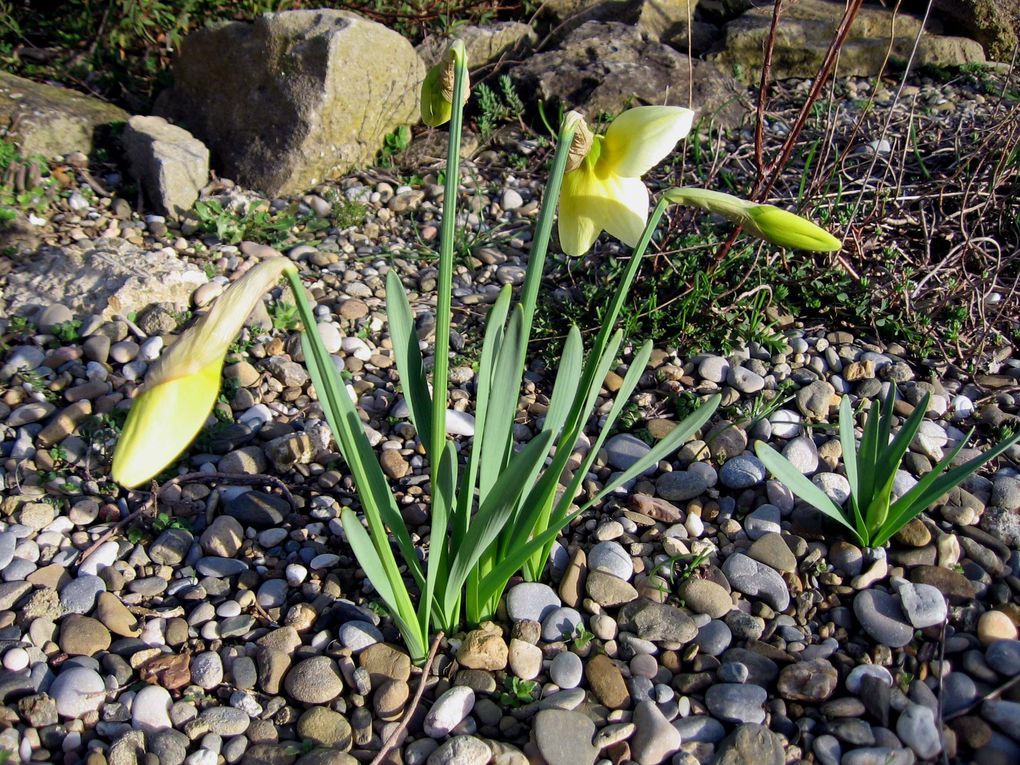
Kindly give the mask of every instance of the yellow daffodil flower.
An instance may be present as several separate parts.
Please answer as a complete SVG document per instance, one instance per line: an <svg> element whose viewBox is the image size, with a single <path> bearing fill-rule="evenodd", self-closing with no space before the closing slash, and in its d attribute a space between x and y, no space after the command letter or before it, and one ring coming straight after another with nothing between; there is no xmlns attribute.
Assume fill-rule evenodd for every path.
<svg viewBox="0 0 1020 765"><path fill-rule="evenodd" d="M638 243L648 218L649 196L641 177L668 155L679 141L689 133L695 112L685 108L665 106L635 107L623 113L610 124L604 136L591 135L580 115L573 111L565 118L577 122L571 156L563 181L559 204L558 232L562 251L569 256L580 256L589 250L603 229L632 248Z"/></svg>
<svg viewBox="0 0 1020 765"><path fill-rule="evenodd" d="M149 369L139 394L134 401L113 455L112 478L129 489L146 482L170 464L191 442L200 431L214 405L220 388L221 372L228 347L240 332L245 321L265 292L275 285L285 271L296 270L295 264L286 258L276 257L261 262L228 288L217 300L211 310L174 343Z"/></svg>
<svg viewBox="0 0 1020 765"><path fill-rule="evenodd" d="M784 248L823 252L839 251L842 245L841 241L813 223L795 214L772 205L750 202L729 194L699 188L677 188L665 192L665 198L674 203L692 205L722 216L743 228L746 232Z"/></svg>
<svg viewBox="0 0 1020 765"><path fill-rule="evenodd" d="M452 104L454 96L455 70L458 65L466 66L466 51L462 41L456 40L451 43L438 63L430 68L427 73L421 89L421 114L423 122L430 127L437 127L449 121L452 115ZM469 86L465 70L465 81L463 96L463 103L467 103L469 96Z"/></svg>

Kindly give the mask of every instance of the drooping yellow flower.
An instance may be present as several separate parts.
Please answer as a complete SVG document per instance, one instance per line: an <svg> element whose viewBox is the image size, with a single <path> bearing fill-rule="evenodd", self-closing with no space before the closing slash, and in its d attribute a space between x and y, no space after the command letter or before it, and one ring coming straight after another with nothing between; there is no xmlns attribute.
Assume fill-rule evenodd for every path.
<svg viewBox="0 0 1020 765"><path fill-rule="evenodd" d="M785 248L822 252L838 251L842 245L841 241L813 223L795 214L772 205L750 202L726 193L698 188L675 188L667 191L664 195L672 203L692 205L722 216L741 227L748 233Z"/></svg>
<svg viewBox="0 0 1020 765"><path fill-rule="evenodd" d="M449 46L438 63L429 69L423 82L421 92L421 114L423 122L430 127L438 127L451 119L454 94L455 75L457 66L466 66L466 51L462 41L456 39ZM462 99L465 105L469 97L469 87L466 68Z"/></svg>
<svg viewBox="0 0 1020 765"><path fill-rule="evenodd" d="M567 255L580 256L589 250L603 229L632 248L638 243L648 217L649 195L641 177L668 155L679 141L689 133L695 112L685 108L665 106L635 107L623 113L611 123L604 136L592 136L580 115L572 112L565 117L578 123L571 152L571 161L564 176L559 205L558 231L562 250Z"/></svg>
<svg viewBox="0 0 1020 765"><path fill-rule="evenodd" d="M174 343L149 369L138 396L134 400L114 454L112 472L113 479L125 487L135 487L147 481L169 465L191 442L200 431L215 403L220 386L221 371L229 346L260 299L288 270L296 270L294 263L282 256L262 261L228 288L217 300L211 310Z"/></svg>

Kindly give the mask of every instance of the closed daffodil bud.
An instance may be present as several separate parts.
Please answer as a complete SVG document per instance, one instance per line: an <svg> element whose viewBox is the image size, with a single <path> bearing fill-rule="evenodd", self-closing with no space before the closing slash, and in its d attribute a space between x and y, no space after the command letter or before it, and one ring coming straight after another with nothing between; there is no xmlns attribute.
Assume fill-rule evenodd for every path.
<svg viewBox="0 0 1020 765"><path fill-rule="evenodd" d="M467 102L469 94L468 74L466 68L466 52L463 42L457 40L452 42L439 62L428 70L421 91L421 110L422 122L431 127L437 127L451 120L457 66L464 67L463 104Z"/></svg>
<svg viewBox="0 0 1020 765"><path fill-rule="evenodd" d="M813 223L795 214L771 205L763 204L748 208L747 215L751 222L743 227L775 245L786 248L822 252L833 252L839 250L842 245L841 241Z"/></svg>
<svg viewBox="0 0 1020 765"><path fill-rule="evenodd" d="M778 246L786 248L822 252L838 251L842 245L841 241L813 223L795 214L771 205L754 203L726 193L696 188L676 188L665 192L664 196L672 203L691 205L722 216L751 234Z"/></svg>
<svg viewBox="0 0 1020 765"><path fill-rule="evenodd" d="M113 479L127 488L141 485L159 473L183 451L199 433L215 403L220 388L221 372L228 348L263 295L276 284L285 272L297 270L295 264L287 258L277 257L261 262L228 288L217 300L210 311L186 332L151 366L131 408L114 453L112 472Z"/></svg>
<svg viewBox="0 0 1020 765"><path fill-rule="evenodd" d="M645 106L631 109L623 113L610 124L604 136L593 136L576 111L567 115L577 123L559 202L558 231L562 250L567 255L580 256L589 250L603 229L632 248L638 243L648 217L649 195L641 177L668 155L679 141L689 133L695 112L685 108L666 106Z"/></svg>

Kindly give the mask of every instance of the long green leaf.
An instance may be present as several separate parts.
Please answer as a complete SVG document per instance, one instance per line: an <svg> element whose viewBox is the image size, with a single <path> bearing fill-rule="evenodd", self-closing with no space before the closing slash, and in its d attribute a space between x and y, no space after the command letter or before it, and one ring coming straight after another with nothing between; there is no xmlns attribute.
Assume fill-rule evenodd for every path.
<svg viewBox="0 0 1020 765"><path fill-rule="evenodd" d="M866 417L860 448L857 454L857 459L859 482L859 492L858 505L862 513L871 502L874 494L875 474L878 455L879 442L880 402L876 400L871 405Z"/></svg>
<svg viewBox="0 0 1020 765"><path fill-rule="evenodd" d="M876 534L874 545L882 545L914 517L963 482L983 465L1000 455L1020 440L1020 432L982 454L947 472L942 473L966 443L965 439L931 471L894 503L885 526Z"/></svg>
<svg viewBox="0 0 1020 765"><path fill-rule="evenodd" d="M430 544L426 570L426 584L419 607L420 620L423 625L429 625L432 619L431 608L438 588L440 604L444 602L442 595L447 589L448 564L447 537L449 518L454 508L457 472L457 458L455 446L452 441L447 440L440 460L437 484L433 486L433 494L431 510ZM442 612L440 616L440 628L445 630L455 626L458 614Z"/></svg>
<svg viewBox="0 0 1020 765"><path fill-rule="evenodd" d="M305 327L301 340L308 370L323 407L325 414L354 478L376 549L386 567L391 581L399 578L386 533L387 525L392 530L407 564L419 587L424 585L424 576L414 548L381 468L368 440L356 409L318 332L314 314L298 275L289 271L286 276L292 289L299 315Z"/></svg>
<svg viewBox="0 0 1020 765"><path fill-rule="evenodd" d="M419 665L426 659L428 650L427 621L423 626L418 621L402 580L392 581L391 576L375 548L371 539L362 526L356 514L349 508L344 508L341 513L341 520L348 542L366 575L387 607L411 654L412 661Z"/></svg>
<svg viewBox="0 0 1020 765"><path fill-rule="evenodd" d="M772 447L761 441L755 441L755 452L760 460L772 474L789 488L792 492L828 517L849 529L863 545L866 541L860 538L854 526L847 520L843 511L821 490Z"/></svg>
<svg viewBox="0 0 1020 765"><path fill-rule="evenodd" d="M500 292L488 315L480 360L476 386L476 399L475 426L476 434L484 432L488 418L488 405L495 361L502 343L513 289L507 284ZM458 497L457 514L455 521L454 541L457 545L467 530L470 514L472 509L478 472L481 460L482 438L476 437L472 442L468 465L463 487Z"/></svg>
<svg viewBox="0 0 1020 765"><path fill-rule="evenodd" d="M850 405L850 396L845 396L839 402L839 443L843 448L843 462L847 470L847 479L850 484L850 506L854 514L854 524L857 528L857 532L862 535L868 532L860 509L861 488L860 474L857 463L857 443L854 437L854 413Z"/></svg>
<svg viewBox="0 0 1020 765"><path fill-rule="evenodd" d="M622 331L616 331L603 351L598 357L590 353L586 364L587 368L577 392L567 427L559 438L557 452L552 462L523 504L529 511L528 519L519 521L514 527L502 546L503 552L512 547L520 547L531 535L547 528L552 513L555 494L559 479L581 434L588 415L592 410L606 376L615 359L622 340ZM539 554L529 561L527 575L536 578L544 565L543 555ZM567 491L576 494L585 471L579 470ZM595 455L589 454L584 462L589 466Z"/></svg>
<svg viewBox="0 0 1020 765"><path fill-rule="evenodd" d="M888 516L895 477L908 448L915 438L927 409L929 397L927 394L924 399L900 428L896 435L888 445L880 448L877 463L875 467L875 490L870 504L865 511L864 519L868 529L868 535L873 536L884 524ZM888 413L888 420L884 415L883 424L891 421L891 407ZM889 399L895 399L895 386L890 393ZM880 439L887 432L879 429Z"/></svg>
<svg viewBox="0 0 1020 765"><path fill-rule="evenodd" d="M392 342L400 379L412 422L426 451L433 448L431 432L432 422L432 398L429 392L421 353L407 296L395 269L388 271L386 283L387 313ZM434 460L440 457L429 452L429 459Z"/></svg>
<svg viewBox="0 0 1020 765"><path fill-rule="evenodd" d="M571 324L560 357L552 394L542 429L549 431L558 436L569 413L571 405L576 396L582 373L583 349L580 332L575 324Z"/></svg>
<svg viewBox="0 0 1020 765"><path fill-rule="evenodd" d="M535 464L543 459L552 441L551 434L540 434L534 438L519 452L513 456L491 491L489 497L480 507L460 548L454 552L447 583L446 608L449 609L452 598L459 594L469 574L481 556L501 531L522 490L524 477L534 469Z"/></svg>
<svg viewBox="0 0 1020 765"><path fill-rule="evenodd" d="M433 400L431 433L432 443L429 453L432 459L431 476L434 484L438 474L438 462L441 456L446 435L445 425L448 389L450 325L452 313L452 278L454 263L454 243L457 225L456 214L460 174L460 149L462 137L464 96L467 79L467 67L462 57L458 57L455 64L452 108L447 149L447 163L440 240L433 378Z"/></svg>
<svg viewBox="0 0 1020 765"><path fill-rule="evenodd" d="M512 313L501 345L494 364L492 380L488 398L488 410L484 431L478 436L482 439L479 475L479 503L483 505L509 458L513 443L513 421L516 413L520 387L515 373L520 345L523 316L522 309L518 305Z"/></svg>

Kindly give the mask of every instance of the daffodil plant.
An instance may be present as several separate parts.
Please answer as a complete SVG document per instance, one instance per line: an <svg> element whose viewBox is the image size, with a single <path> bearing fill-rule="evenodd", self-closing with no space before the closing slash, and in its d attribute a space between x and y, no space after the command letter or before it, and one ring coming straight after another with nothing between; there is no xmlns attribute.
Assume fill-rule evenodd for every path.
<svg viewBox="0 0 1020 765"><path fill-rule="evenodd" d="M953 462L973 434L973 429L910 489L894 500L892 492L895 479L903 458L918 432L928 408L929 396L925 396L893 437L892 430L896 391L894 385L883 402L872 401L858 445L856 441L854 419L850 398L843 395L839 409L839 430L846 476L850 486L849 508L843 509L777 451L763 442L756 442L755 451L768 470L797 496L849 531L852 538L863 547L882 547L911 520L977 471L982 465L1000 455L1020 439L1020 433L964 463L952 468Z"/></svg>
<svg viewBox="0 0 1020 765"><path fill-rule="evenodd" d="M448 631L492 617L510 578L519 571L534 581L542 575L556 535L571 521L675 450L706 423L720 402L713 396L631 467L615 476L590 499L578 503L581 485L645 369L653 348L649 341L638 348L592 444L572 473L567 470L571 455L589 423L606 377L624 347L617 320L641 261L666 207L675 201L724 208L710 197L682 197L683 189L662 195L650 216L648 192L640 177L668 155L690 129L693 113L677 107L637 107L621 114L601 137L591 134L580 114L571 111L563 120L518 303L506 285L488 315L475 387L475 435L463 461L446 430L452 283L461 133L468 78L464 47L457 41L425 79L421 100L423 121L432 126L450 123L441 236L431 391L406 292L395 269L387 273L386 292L389 327L403 394L430 465L431 519L427 550L419 555L352 400L318 334L315 317L294 263L282 258L263 262L227 290L210 312L174 344L150 372L132 408L114 458L114 478L128 487L144 483L170 463L201 429L215 401L224 354L257 300L283 275L291 288L304 329L301 336L306 363L323 409L357 489L361 509L343 508L340 519L349 544L401 633L415 662L425 661L432 627ZM547 411L529 443L516 445L513 434L528 345L557 205L561 248L567 255L582 256L604 230L634 247L634 254L590 350L585 354L579 329L568 330ZM827 234L790 213L775 214L737 200L725 209L750 232L788 246L825 249Z"/></svg>

